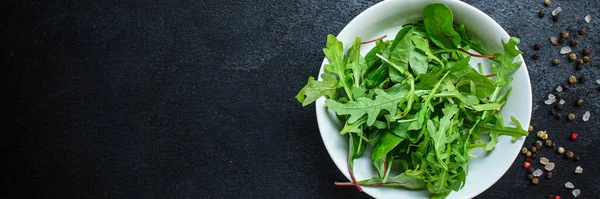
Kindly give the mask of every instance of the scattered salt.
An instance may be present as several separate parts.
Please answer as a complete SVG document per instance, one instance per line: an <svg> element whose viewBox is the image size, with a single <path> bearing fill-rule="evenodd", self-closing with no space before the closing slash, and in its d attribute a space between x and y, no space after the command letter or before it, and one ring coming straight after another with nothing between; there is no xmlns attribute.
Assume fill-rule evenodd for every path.
<svg viewBox="0 0 600 199"><path fill-rule="evenodd" d="M551 162L544 165L546 166L544 167L547 171L551 171L555 168L555 164Z"/></svg>
<svg viewBox="0 0 600 199"><path fill-rule="evenodd" d="M548 97L548 99L554 99L557 97L555 95L551 94L549 94Z"/></svg>
<svg viewBox="0 0 600 199"><path fill-rule="evenodd" d="M584 169L580 166L577 166L575 170L575 173L578 174L582 174L583 170Z"/></svg>
<svg viewBox="0 0 600 199"><path fill-rule="evenodd" d="M559 102L560 105L563 105L567 102L565 100L561 99Z"/></svg>
<svg viewBox="0 0 600 199"><path fill-rule="evenodd" d="M572 191L572 193L574 197L578 197L580 195L581 191L578 189L576 189Z"/></svg>
<svg viewBox="0 0 600 199"><path fill-rule="evenodd" d="M590 23L591 19L591 16L590 15L586 15L584 18L587 23Z"/></svg>
<svg viewBox="0 0 600 199"><path fill-rule="evenodd" d="M596 80L596 83L599 84L600 84L600 79Z"/></svg>
<svg viewBox="0 0 600 199"><path fill-rule="evenodd" d="M566 46L565 46L561 48L560 53L561 54L567 54L572 52L572 49L570 47Z"/></svg>
<svg viewBox="0 0 600 199"><path fill-rule="evenodd" d="M590 118L590 113L591 112L587 111L583 114L582 120L585 122L589 120Z"/></svg>
<svg viewBox="0 0 600 199"><path fill-rule="evenodd" d="M570 182L566 182L565 184L565 188L569 188L570 189L574 188L574 185Z"/></svg>
<svg viewBox="0 0 600 199"><path fill-rule="evenodd" d="M552 11L552 15L555 16L559 14L562 10L562 8L560 7L558 7Z"/></svg>
<svg viewBox="0 0 600 199"><path fill-rule="evenodd" d="M540 163L544 165L548 164L549 163L549 159L545 157L541 157L540 159Z"/></svg>
<svg viewBox="0 0 600 199"><path fill-rule="evenodd" d="M562 86L558 86L556 89L557 92L562 92L563 91L563 87Z"/></svg>
<svg viewBox="0 0 600 199"><path fill-rule="evenodd" d="M540 169L538 169L536 170L531 174L535 177L540 177L543 173L544 172Z"/></svg>
<svg viewBox="0 0 600 199"><path fill-rule="evenodd" d="M546 105L550 105L554 103L556 100L557 99L547 99L545 102Z"/></svg>

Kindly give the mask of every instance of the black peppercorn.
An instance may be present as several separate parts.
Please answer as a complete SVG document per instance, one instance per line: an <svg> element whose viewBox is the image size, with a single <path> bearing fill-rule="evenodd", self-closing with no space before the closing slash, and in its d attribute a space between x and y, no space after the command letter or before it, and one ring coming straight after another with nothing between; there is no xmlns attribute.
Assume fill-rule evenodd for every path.
<svg viewBox="0 0 600 199"><path fill-rule="evenodd" d="M536 177L531 174L528 174L527 177L528 180L531 180Z"/></svg>
<svg viewBox="0 0 600 199"><path fill-rule="evenodd" d="M583 74L582 74L579 79L580 82L585 82L587 79L587 75Z"/></svg>
<svg viewBox="0 0 600 199"><path fill-rule="evenodd" d="M564 105L562 104L557 104L555 107L556 110L560 110L564 108Z"/></svg>
<svg viewBox="0 0 600 199"><path fill-rule="evenodd" d="M532 147L531 147L530 151L533 153L537 153L538 151L536 147L534 146Z"/></svg>
<svg viewBox="0 0 600 199"><path fill-rule="evenodd" d="M590 49L588 48L587 47L584 51L584 56L589 56L591 53Z"/></svg>
<svg viewBox="0 0 600 199"><path fill-rule="evenodd" d="M584 36L586 32L586 29L584 28L580 29L578 32L578 36Z"/></svg>
<svg viewBox="0 0 600 199"><path fill-rule="evenodd" d="M534 45L534 50L540 50L541 48L541 44L538 43Z"/></svg>
<svg viewBox="0 0 600 199"><path fill-rule="evenodd" d="M539 184L539 179L537 178L533 178L531 181L531 183L535 185Z"/></svg>
<svg viewBox="0 0 600 199"><path fill-rule="evenodd" d="M540 58L541 57L537 54L534 54L532 57L533 60L536 60Z"/></svg>
<svg viewBox="0 0 600 199"><path fill-rule="evenodd" d="M582 106L584 104L584 100L581 98L577 98L576 101L576 105L578 106Z"/></svg>
<svg viewBox="0 0 600 199"><path fill-rule="evenodd" d="M577 62L577 64L582 65L584 64L584 60L582 59L578 59Z"/></svg>
<svg viewBox="0 0 600 199"><path fill-rule="evenodd" d="M550 110L550 114L552 115L556 115L557 114L557 110L553 108L551 109Z"/></svg>
<svg viewBox="0 0 600 199"><path fill-rule="evenodd" d="M568 90L570 88L569 84L565 83L562 85L563 89L564 90Z"/></svg>
<svg viewBox="0 0 600 199"><path fill-rule="evenodd" d="M531 174L532 174L535 170L532 166L528 168L528 173Z"/></svg>
<svg viewBox="0 0 600 199"><path fill-rule="evenodd" d="M583 64L579 64L579 62L575 67L576 70L581 70L583 68Z"/></svg>
<svg viewBox="0 0 600 199"><path fill-rule="evenodd" d="M539 14L538 15L539 18L543 18L545 15L545 11L544 10L540 10Z"/></svg>
<svg viewBox="0 0 600 199"><path fill-rule="evenodd" d="M573 47L577 45L577 41L574 39L570 40L570 44L569 42L570 46L572 46Z"/></svg>
<svg viewBox="0 0 600 199"><path fill-rule="evenodd" d="M553 176L552 172L548 172L547 174L546 172L546 177L547 179L551 179Z"/></svg>
<svg viewBox="0 0 600 199"><path fill-rule="evenodd" d="M561 118L561 114L559 113L555 114L554 117L558 120L562 119Z"/></svg>
<svg viewBox="0 0 600 199"><path fill-rule="evenodd" d="M563 38L559 38L558 41L559 45L560 44L564 43L564 39Z"/></svg>
<svg viewBox="0 0 600 199"><path fill-rule="evenodd" d="M559 15L554 15L552 19L553 19L554 22L557 22L559 17L557 16Z"/></svg>

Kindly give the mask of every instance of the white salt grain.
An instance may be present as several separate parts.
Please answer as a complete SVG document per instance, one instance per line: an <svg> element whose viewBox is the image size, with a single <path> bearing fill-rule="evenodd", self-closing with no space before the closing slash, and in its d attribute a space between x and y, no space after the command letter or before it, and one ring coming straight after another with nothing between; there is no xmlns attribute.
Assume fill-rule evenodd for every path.
<svg viewBox="0 0 600 199"><path fill-rule="evenodd" d="M562 86L558 86L556 89L557 92L562 92L563 91L563 87Z"/></svg>
<svg viewBox="0 0 600 199"><path fill-rule="evenodd" d="M574 172L577 174L582 174L583 170L584 169L580 166L577 166Z"/></svg>
<svg viewBox="0 0 600 199"><path fill-rule="evenodd" d="M546 105L550 105L554 103L555 101L556 103L556 99L552 98L554 99L547 99L545 102Z"/></svg>
<svg viewBox="0 0 600 199"><path fill-rule="evenodd" d="M555 16L559 14L562 10L562 8L560 7L558 7L552 11L552 15Z"/></svg>
<svg viewBox="0 0 600 199"><path fill-rule="evenodd" d="M591 16L590 15L586 15L584 18L587 23L590 23L591 19Z"/></svg>
<svg viewBox="0 0 600 199"><path fill-rule="evenodd" d="M600 79L596 80L596 83L599 84L600 84Z"/></svg>
<svg viewBox="0 0 600 199"><path fill-rule="evenodd" d="M540 177L543 173L544 172L540 169L538 169L536 170L531 174L535 177Z"/></svg>
<svg viewBox="0 0 600 199"><path fill-rule="evenodd" d="M567 102L565 100L561 99L559 102L560 105L563 105Z"/></svg>
<svg viewBox="0 0 600 199"><path fill-rule="evenodd" d="M549 94L548 97L548 99L554 99L557 97L555 95L551 94Z"/></svg>
<svg viewBox="0 0 600 199"><path fill-rule="evenodd" d="M555 164L551 162L544 165L546 166L544 167L547 171L551 171L555 168Z"/></svg>
<svg viewBox="0 0 600 199"><path fill-rule="evenodd" d="M580 195L581 191L578 189L576 189L572 191L572 193L574 197L578 197Z"/></svg>
<svg viewBox="0 0 600 199"><path fill-rule="evenodd" d="M549 159L545 157L541 157L540 159L540 163L544 165L548 164L549 163Z"/></svg>
<svg viewBox="0 0 600 199"><path fill-rule="evenodd" d="M574 185L570 182L566 182L565 184L565 188L569 188L570 189L574 188Z"/></svg>
<svg viewBox="0 0 600 199"><path fill-rule="evenodd" d="M561 48L560 53L561 54L567 54L572 52L572 49L570 47L566 46L565 46Z"/></svg>
<svg viewBox="0 0 600 199"><path fill-rule="evenodd" d="M591 112L587 111L583 114L582 120L585 122L589 120L590 118L590 113Z"/></svg>

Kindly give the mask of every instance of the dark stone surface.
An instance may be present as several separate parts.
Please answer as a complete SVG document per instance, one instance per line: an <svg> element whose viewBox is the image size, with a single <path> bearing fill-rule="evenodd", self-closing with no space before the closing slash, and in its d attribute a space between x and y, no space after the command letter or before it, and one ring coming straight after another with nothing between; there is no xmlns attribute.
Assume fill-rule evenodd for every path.
<svg viewBox="0 0 600 199"><path fill-rule="evenodd" d="M328 33L337 33L354 17L378 1L237 1L50 1L46 2L6 1L1 3L0 43L2 60L0 78L3 94L0 100L0 142L2 157L0 194L20 198L285 198L369 198L355 189L335 187L332 182L345 180L327 154L318 132L314 108L302 108L293 97L310 75L315 75L323 57L321 51ZM555 0L550 8L544 8L542 0L504 1L471 1L467 2L487 13L501 24L509 33L522 39L520 47L524 52L533 84L534 108L532 123L536 130L547 130L554 141L583 156L579 163L564 159L547 149L540 152L558 164L552 180L542 179L540 185L532 186L525 180L525 170L521 169L523 158L519 157L504 177L479 198L543 198L551 192L570 199L570 191L562 186L568 180L583 191L580 198L600 198L597 145L600 137L595 131L600 122L596 116L600 114L596 79L600 79L599 58L600 1L579 1ZM586 83L574 85L565 95L568 106L562 113L573 112L580 117L586 109L592 112L591 122L554 121L548 113L550 107L543 104L545 97L572 74L589 76ZM573 36L580 27L587 27L588 34L579 40L576 53L589 46L592 50L592 61L579 71L549 43L549 37L567 29ZM552 22L549 12L560 5L563 9L558 23ZM539 60L530 60L535 42L543 45ZM583 109L570 106L577 96L586 100ZM572 131L579 132L581 138L575 142L567 140ZM572 174L576 164L584 167L584 175ZM553 58L561 58L562 64L556 68L550 63ZM546 18L538 19L537 11L546 9ZM583 16L592 14L592 23L584 24ZM532 133L525 145L529 145L535 140Z"/></svg>

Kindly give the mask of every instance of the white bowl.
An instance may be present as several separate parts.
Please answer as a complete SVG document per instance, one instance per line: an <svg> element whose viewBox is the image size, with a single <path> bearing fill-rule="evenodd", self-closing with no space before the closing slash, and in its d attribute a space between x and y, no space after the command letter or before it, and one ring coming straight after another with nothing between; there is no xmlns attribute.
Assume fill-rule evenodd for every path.
<svg viewBox="0 0 600 199"><path fill-rule="evenodd" d="M421 19L422 9L428 4L435 2L440 2L445 4L453 11L455 24L465 24L467 31L472 38L481 40L485 48L492 52L503 52L501 40L508 41L509 36L503 28L485 13L461 1L449 0L404 0L400 1L388 0L379 3L366 10L356 17L341 31L337 37L344 45L345 51L349 48L355 37L360 36L364 41L386 35L388 39L393 39L403 24ZM479 148L473 152L478 158L471 158L467 179L464 187L457 192L452 192L447 198L473 198L494 184L508 169L514 161L522 146L525 139L524 136L514 142L510 136L501 136L494 150L488 153ZM326 109L325 98L316 101L316 109L318 124L324 144L334 162L343 174L350 180L347 162L347 137L340 136L339 132L343 124L336 118L335 113ZM509 118L513 116L519 120L525 129L529 126L532 108L532 101L531 86L528 72L522 56L518 56L514 61L523 61L523 65L512 75L514 79L511 84L512 90L507 102L502 110L505 125L514 126ZM380 187L362 187L364 192L376 198L428 198L430 195L428 191L413 191L396 188ZM367 179L377 175L371 163L370 156L365 153L361 158L355 160L354 172L357 180ZM472 59L471 64L475 66L477 62L483 62L485 74L489 74L489 64L486 60ZM375 44L362 45L361 52L364 56ZM321 67L319 77L323 72L323 65L328 62L325 58Z"/></svg>

